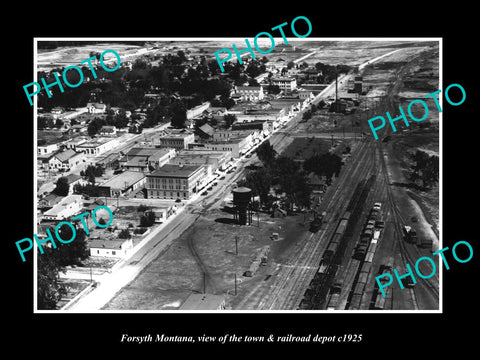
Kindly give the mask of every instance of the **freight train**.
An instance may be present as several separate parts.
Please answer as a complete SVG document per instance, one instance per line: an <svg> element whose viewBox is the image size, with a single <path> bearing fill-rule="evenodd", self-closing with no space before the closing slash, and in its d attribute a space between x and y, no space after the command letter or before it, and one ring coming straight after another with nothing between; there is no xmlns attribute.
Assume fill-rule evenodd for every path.
<svg viewBox="0 0 480 360"><path fill-rule="evenodd" d="M334 234L327 248L324 253L323 258L324 262L330 262L333 258L336 252L344 233L348 223L350 216L350 212L346 211L343 216L340 220L338 224Z"/></svg>

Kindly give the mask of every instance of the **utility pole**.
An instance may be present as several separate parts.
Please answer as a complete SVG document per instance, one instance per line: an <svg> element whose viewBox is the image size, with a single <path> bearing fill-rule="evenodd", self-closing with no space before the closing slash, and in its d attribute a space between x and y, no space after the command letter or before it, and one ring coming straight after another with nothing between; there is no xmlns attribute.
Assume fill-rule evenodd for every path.
<svg viewBox="0 0 480 360"><path fill-rule="evenodd" d="M203 272L203 281L204 279L203 284L203 293L206 294L206 274L207 273Z"/></svg>
<svg viewBox="0 0 480 360"><path fill-rule="evenodd" d="M234 294L236 297L237 293L237 277L235 272L234 274L234 278L235 290Z"/></svg>

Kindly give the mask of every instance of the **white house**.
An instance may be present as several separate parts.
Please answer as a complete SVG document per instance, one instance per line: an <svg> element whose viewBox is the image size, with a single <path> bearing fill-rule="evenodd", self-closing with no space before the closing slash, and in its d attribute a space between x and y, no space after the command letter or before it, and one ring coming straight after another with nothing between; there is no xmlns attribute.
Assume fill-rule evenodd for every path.
<svg viewBox="0 0 480 360"><path fill-rule="evenodd" d="M87 109L88 113L93 114L104 114L106 111L106 105L102 103L87 103Z"/></svg>
<svg viewBox="0 0 480 360"><path fill-rule="evenodd" d="M85 161L85 155L82 153L78 153L71 149L67 149L66 151L60 152L51 157L48 162L51 169L55 168L58 169L62 169L66 170L78 165Z"/></svg>
<svg viewBox="0 0 480 360"><path fill-rule="evenodd" d="M64 198L57 204L52 208L44 213L43 218L45 220L55 220L59 221L64 220L77 214L82 210L82 195L69 195Z"/></svg>
<svg viewBox="0 0 480 360"><path fill-rule="evenodd" d="M51 153L59 149L57 144L51 144L49 145L41 145L37 146L37 154L39 155L43 155Z"/></svg>
<svg viewBox="0 0 480 360"><path fill-rule="evenodd" d="M133 248L133 243L132 239L118 239L114 240L98 239L94 239L89 242L90 252L90 256L104 257L117 258L122 258L126 256L129 251Z"/></svg>

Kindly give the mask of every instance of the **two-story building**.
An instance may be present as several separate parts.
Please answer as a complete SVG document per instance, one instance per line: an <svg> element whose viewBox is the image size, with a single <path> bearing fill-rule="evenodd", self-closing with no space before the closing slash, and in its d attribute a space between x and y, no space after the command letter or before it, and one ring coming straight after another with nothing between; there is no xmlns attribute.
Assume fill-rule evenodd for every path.
<svg viewBox="0 0 480 360"><path fill-rule="evenodd" d="M193 132L182 130L174 131L176 130L170 130L163 135L158 138L159 142L158 147L165 148L172 148L178 150L188 149L189 144L194 143L195 139L195 136Z"/></svg>
<svg viewBox="0 0 480 360"><path fill-rule="evenodd" d="M85 157L83 153L79 153L71 149L66 150L58 153L51 157L48 162L50 169L59 169L66 170L78 165L85 161Z"/></svg>
<svg viewBox="0 0 480 360"><path fill-rule="evenodd" d="M245 101L249 101L256 102L262 100L263 100L264 96L263 86L236 86L235 89L235 94L240 100Z"/></svg>
<svg viewBox="0 0 480 360"><path fill-rule="evenodd" d="M197 192L205 185L205 181L207 177L207 170L205 166L197 165L179 165L167 164L147 175L147 181L146 185L148 198L179 199L188 199Z"/></svg>
<svg viewBox="0 0 480 360"><path fill-rule="evenodd" d="M279 86L279 88L283 91L287 93L291 93L295 88L296 90L297 84L296 79L292 77L273 77L272 80L272 84L275 85Z"/></svg>

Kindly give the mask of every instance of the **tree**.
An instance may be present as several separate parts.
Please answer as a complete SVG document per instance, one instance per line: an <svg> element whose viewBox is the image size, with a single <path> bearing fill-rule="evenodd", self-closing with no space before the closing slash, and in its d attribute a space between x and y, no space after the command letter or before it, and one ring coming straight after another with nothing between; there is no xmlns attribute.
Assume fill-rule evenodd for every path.
<svg viewBox="0 0 480 360"><path fill-rule="evenodd" d="M306 110L303 114L302 118L303 120L307 120L311 118L312 118L312 114L311 110Z"/></svg>
<svg viewBox="0 0 480 360"><path fill-rule="evenodd" d="M331 181L331 179L334 174L338 176L340 172L342 164L342 160L337 154L326 153L321 155L314 155L304 161L303 165L303 169L308 173L313 172L319 176L327 176L327 181Z"/></svg>
<svg viewBox="0 0 480 360"><path fill-rule="evenodd" d="M97 221L99 225L102 225L102 227L101 227L97 225L97 228L101 228L105 227L106 223L106 220L103 218L101 218Z"/></svg>
<svg viewBox="0 0 480 360"><path fill-rule="evenodd" d="M82 176L86 179L94 186L96 179L94 178L102 176L104 174L104 170L102 166L98 165L88 165L85 171L81 170L80 175Z"/></svg>
<svg viewBox="0 0 480 360"><path fill-rule="evenodd" d="M39 116L37 120L37 128L40 130L47 128L52 128L54 125L53 119L49 117L47 117Z"/></svg>
<svg viewBox="0 0 480 360"><path fill-rule="evenodd" d="M82 194L94 197L96 197L100 196L100 192L98 187L93 184L87 184L83 186L84 185L79 184L75 184L74 187L74 193L77 194Z"/></svg>
<svg viewBox="0 0 480 360"><path fill-rule="evenodd" d="M69 192L69 188L68 179L65 177L61 177L57 180L55 189L52 192L57 195L60 196L67 196Z"/></svg>
<svg viewBox="0 0 480 360"><path fill-rule="evenodd" d="M56 310L58 301L67 293L65 286L59 283L59 278L58 273L65 270L63 267L59 265L57 257L54 256L56 249L44 247L44 253L38 256L37 261L37 305L39 310Z"/></svg>
<svg viewBox="0 0 480 360"><path fill-rule="evenodd" d="M261 167L253 171L249 171L246 176L245 182L247 187L251 188L254 194L260 196L260 205L268 205L269 201L269 195L270 189L272 185L272 177L270 171L263 167Z"/></svg>
<svg viewBox="0 0 480 360"><path fill-rule="evenodd" d="M60 242L57 243L57 247L55 255L58 259L58 263L62 266L81 265L81 261L85 259L89 256L89 249L86 240L86 234L83 228L79 227L81 228L76 228L75 238L70 242L65 244ZM70 226L62 225L58 230L60 238L67 241L72 238L73 234L72 230Z"/></svg>
<svg viewBox="0 0 480 360"><path fill-rule="evenodd" d="M310 198L311 190L308 185L306 177L299 164L292 159L285 156L279 156L274 163L275 182L280 186L280 191L285 193L287 202L291 210L294 204L305 207L310 206Z"/></svg>
<svg viewBox="0 0 480 360"><path fill-rule="evenodd" d="M273 95L279 94L281 90L279 86L277 85L270 84L267 88L267 92L270 94L275 94Z"/></svg>
<svg viewBox="0 0 480 360"><path fill-rule="evenodd" d="M177 102L172 105L170 109L171 119L171 125L176 128L185 128L185 124L187 119L185 106L181 102Z"/></svg>
<svg viewBox="0 0 480 360"><path fill-rule="evenodd" d="M267 140L257 147L256 152L256 154L265 167L270 167L273 163L277 155L277 153L273 147L268 140Z"/></svg>
<svg viewBox="0 0 480 360"><path fill-rule="evenodd" d="M87 129L88 135L93 137L93 136L97 134L100 129L106 124L105 120L97 118L95 118L88 124Z"/></svg>
<svg viewBox="0 0 480 360"><path fill-rule="evenodd" d="M54 124L54 127L58 129L60 129L63 125L64 124L62 120L57 119Z"/></svg>
<svg viewBox="0 0 480 360"><path fill-rule="evenodd" d="M131 237L130 233L128 229L122 229L118 235L118 238L123 239L130 239Z"/></svg>
<svg viewBox="0 0 480 360"><path fill-rule="evenodd" d="M155 214L152 212L146 212L145 214L140 217L140 227L148 227L153 225L155 221Z"/></svg>
<svg viewBox="0 0 480 360"><path fill-rule="evenodd" d="M293 61L289 61L287 64L287 69L289 70L293 68L295 64Z"/></svg>
<svg viewBox="0 0 480 360"><path fill-rule="evenodd" d="M223 119L225 123L225 128L230 128L234 122L235 123L237 120L237 118L235 114L227 114L225 115L224 115Z"/></svg>
<svg viewBox="0 0 480 360"><path fill-rule="evenodd" d="M438 182L439 174L439 162L438 157L434 155L430 156L426 153L422 151L418 150L410 156L414 163L411 167L412 171L410 175L410 180L414 182L414 183L419 180L422 180L423 185L426 189Z"/></svg>
<svg viewBox="0 0 480 360"><path fill-rule="evenodd" d="M136 211L137 209L137 212L145 212L148 208L149 207L143 204L141 204L137 207Z"/></svg>

